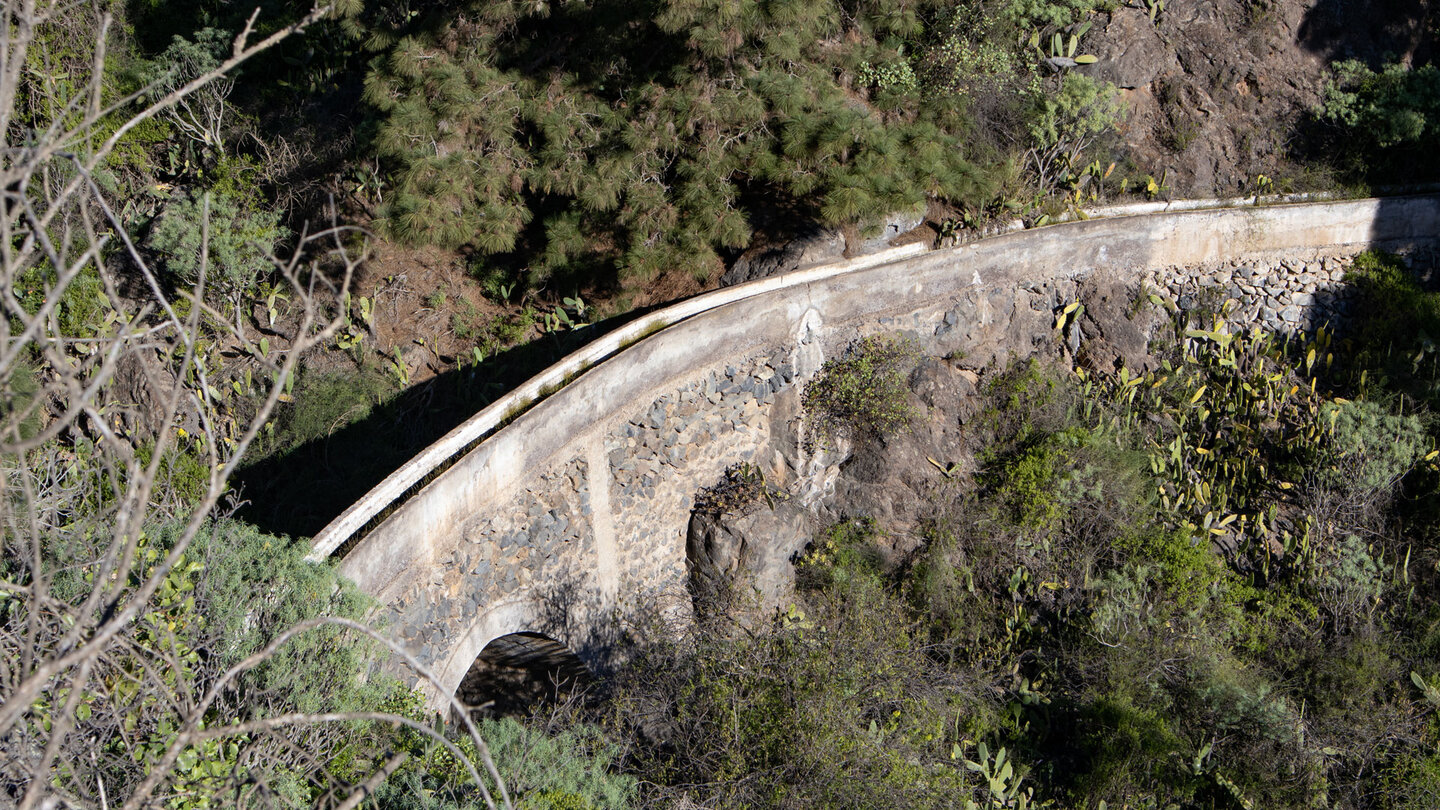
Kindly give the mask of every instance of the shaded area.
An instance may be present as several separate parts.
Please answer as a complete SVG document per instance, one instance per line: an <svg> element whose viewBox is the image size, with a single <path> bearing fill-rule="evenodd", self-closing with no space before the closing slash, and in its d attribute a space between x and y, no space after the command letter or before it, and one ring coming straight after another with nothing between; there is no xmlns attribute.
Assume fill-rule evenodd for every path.
<svg viewBox="0 0 1440 810"><path fill-rule="evenodd" d="M1434 148L1440 123L1440 74L1433 65L1436 24L1434 4L1429 0L1379 0L1370 3L1351 0L1322 0L1308 9L1296 33L1296 41L1307 51L1326 60L1331 71L1319 106L1303 118L1291 134L1290 151L1295 158L1308 165L1329 168L1340 183L1360 186L1360 192L1408 188L1440 178L1440 157Z"/></svg>
<svg viewBox="0 0 1440 810"><path fill-rule="evenodd" d="M295 402L277 415L275 432L252 456L257 459L238 473L235 480L247 503L238 515L269 533L306 537L313 535L412 457L490 404L568 354L625 323L653 310L649 307L571 331L549 334L499 353L476 366L453 369L376 403L374 380L385 372L353 369L320 373L300 380L294 395ZM316 409L334 411L325 419L308 412ZM394 390L392 381L380 390Z"/></svg>
<svg viewBox="0 0 1440 810"><path fill-rule="evenodd" d="M472 716L493 718L526 715L537 707L563 699L590 682L593 677L578 656L562 643L542 634L525 632L503 636L488 643L457 689L456 698L472 708Z"/></svg>
<svg viewBox="0 0 1440 810"><path fill-rule="evenodd" d="M1430 61L1433 42L1434 8L1429 0L1319 0L1308 10L1297 32L1297 41L1306 50L1333 60L1353 58L1376 59L1390 53L1394 57L1418 63Z"/></svg>

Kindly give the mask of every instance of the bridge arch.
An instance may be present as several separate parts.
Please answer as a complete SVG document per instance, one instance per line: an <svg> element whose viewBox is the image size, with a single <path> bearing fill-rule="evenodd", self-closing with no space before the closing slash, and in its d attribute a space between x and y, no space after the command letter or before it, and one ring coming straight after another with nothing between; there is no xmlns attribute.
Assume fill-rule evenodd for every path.
<svg viewBox="0 0 1440 810"><path fill-rule="evenodd" d="M460 702L487 716L504 716L525 714L537 705L555 700L567 693L584 686L592 677L591 669L568 646L544 633L525 631L499 636L484 647L460 682L455 694Z"/></svg>

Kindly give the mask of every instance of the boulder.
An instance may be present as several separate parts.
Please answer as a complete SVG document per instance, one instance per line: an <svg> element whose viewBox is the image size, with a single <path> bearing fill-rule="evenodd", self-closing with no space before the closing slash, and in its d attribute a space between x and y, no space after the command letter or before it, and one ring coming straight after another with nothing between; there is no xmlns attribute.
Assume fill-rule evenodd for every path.
<svg viewBox="0 0 1440 810"><path fill-rule="evenodd" d="M692 515L687 534L687 550L693 591L699 600L716 600L740 613L750 608L763 616L784 605L793 593L795 577L792 561L807 545L817 528L808 512L796 504L781 502L773 509L763 502L734 513L716 514L698 511Z"/></svg>
<svg viewBox="0 0 1440 810"><path fill-rule="evenodd" d="M837 231L812 225L787 241L749 249L738 258L734 264L723 273L719 284L724 287L792 271L803 267L843 259L845 247L844 237Z"/></svg>

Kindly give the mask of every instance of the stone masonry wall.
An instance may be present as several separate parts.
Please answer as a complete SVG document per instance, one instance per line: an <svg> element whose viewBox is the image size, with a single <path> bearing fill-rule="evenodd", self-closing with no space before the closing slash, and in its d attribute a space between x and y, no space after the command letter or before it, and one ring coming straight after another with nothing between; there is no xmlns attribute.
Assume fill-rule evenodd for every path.
<svg viewBox="0 0 1440 810"><path fill-rule="evenodd" d="M490 606L540 583L556 591L575 578L574 565L594 553L589 468L584 459L573 459L558 470L539 473L504 509L477 516L466 525L462 538L435 562L433 577L390 606L389 621L392 635L413 651L421 662L430 665L440 662L457 627L465 627ZM563 634L564 627L535 627L539 631Z"/></svg>
<svg viewBox="0 0 1440 810"><path fill-rule="evenodd" d="M684 533L697 491L716 482L730 464L755 461L772 437L773 404L797 379L796 367L789 348L775 348L767 355L727 363L653 400L607 436L604 444L612 480L611 509L623 571L647 571L647 583L632 582L631 590L658 593L682 588L687 574Z"/></svg>
<svg viewBox="0 0 1440 810"><path fill-rule="evenodd" d="M1183 310L1205 309L1226 312L1229 322L1258 325L1265 330L1280 333L1304 333L1326 324L1339 327L1351 314L1351 294L1344 280L1354 263L1353 251L1331 250L1302 255L1254 259L1239 258L1221 262L1181 267L1177 266L1153 269L1142 277L1147 287ZM1408 250L1402 255L1415 266L1433 265L1435 253L1431 250Z"/></svg>

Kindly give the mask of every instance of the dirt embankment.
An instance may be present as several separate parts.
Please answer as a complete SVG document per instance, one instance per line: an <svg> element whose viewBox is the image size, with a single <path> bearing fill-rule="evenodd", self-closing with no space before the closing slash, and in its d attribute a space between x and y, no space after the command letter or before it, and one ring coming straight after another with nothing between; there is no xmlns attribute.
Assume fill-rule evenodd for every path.
<svg viewBox="0 0 1440 810"><path fill-rule="evenodd" d="M1314 120L1314 111L1322 101L1329 63L1357 57L1374 65L1394 60L1418 64L1429 60L1433 37L1431 2L1427 0L1171 0L1153 21L1140 2L1118 8L1083 43L1099 60L1084 71L1120 86L1128 111L1119 132L1119 150L1140 171L1166 176L1171 195L1190 197L1254 192L1260 175L1271 177L1279 190L1304 190L1333 184L1316 152L1325 139L1324 127Z"/></svg>

